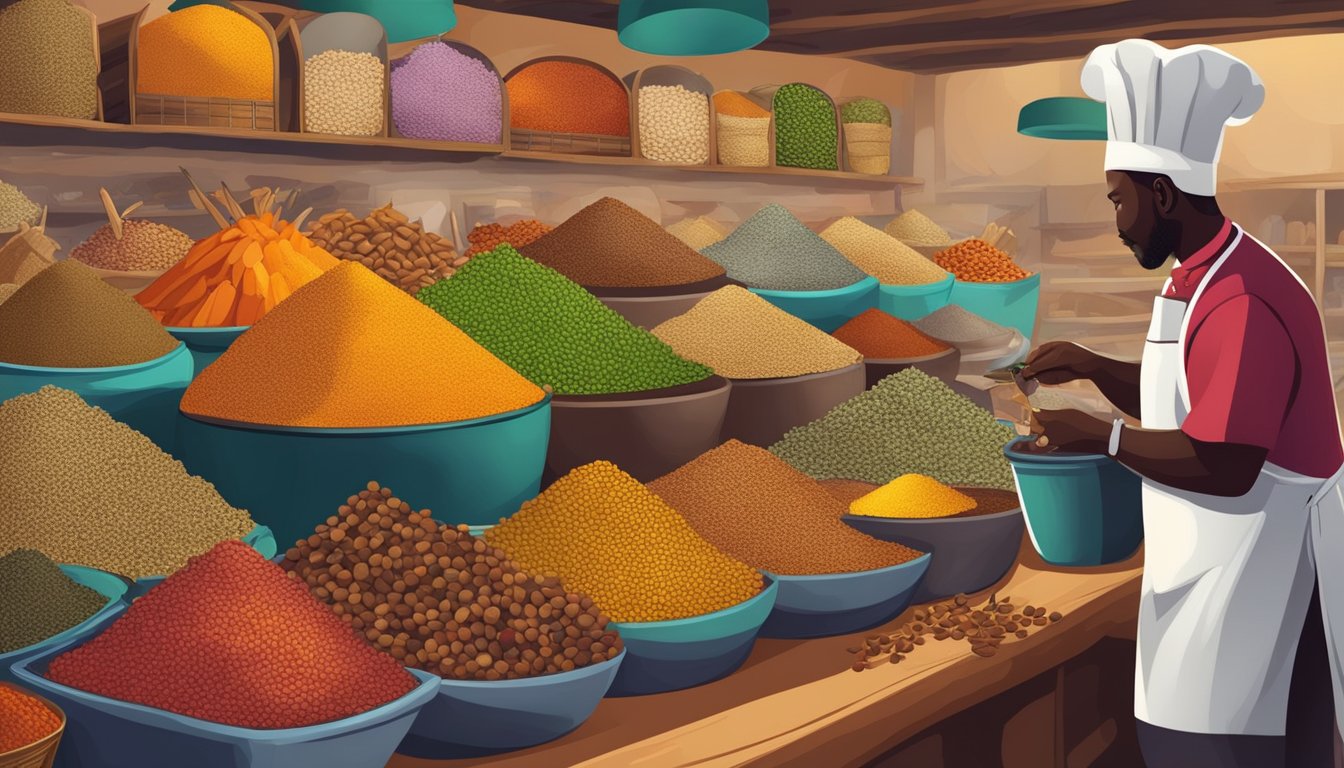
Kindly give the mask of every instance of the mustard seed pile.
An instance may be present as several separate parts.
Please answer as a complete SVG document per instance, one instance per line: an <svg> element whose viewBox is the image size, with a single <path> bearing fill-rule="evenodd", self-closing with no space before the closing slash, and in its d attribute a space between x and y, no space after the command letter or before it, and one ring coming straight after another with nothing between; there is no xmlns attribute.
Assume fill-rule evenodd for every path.
<svg viewBox="0 0 1344 768"><path fill-rule="evenodd" d="M724 267L729 277L752 288L787 291L819 291L845 287L865 279L866 275L843 255L780 205L769 204L758 211L723 240L704 249L703 253Z"/></svg>
<svg viewBox="0 0 1344 768"><path fill-rule="evenodd" d="M57 562L90 566L134 578L171 573L221 540L242 538L256 526L246 512L228 505L209 482L187 473L183 466L150 440L69 391L47 385L34 393L20 395L0 404L0 434L5 436L4 460L0 462L0 555L23 547L39 550Z"/></svg>
<svg viewBox="0 0 1344 768"><path fill-rule="evenodd" d="M27 197L16 186L0 181L0 231L8 231L16 229L20 223L32 225L37 223L41 214L41 208Z"/></svg>
<svg viewBox="0 0 1344 768"><path fill-rule="evenodd" d="M0 112L92 119L97 115L98 70L93 41L93 21L67 0L19 0L0 9L0 84Z"/></svg>
<svg viewBox="0 0 1344 768"><path fill-rule="evenodd" d="M170 226L146 220L129 219L121 222L122 230L119 237L112 225L103 225L89 238L71 251L70 258L101 269L124 271L164 271L180 261L192 247L194 241L184 233Z"/></svg>
<svg viewBox="0 0 1344 768"><path fill-rule="evenodd" d="M799 376L836 370L862 362L862 355L842 342L778 308L747 290L737 286L726 286L703 298L684 314L665 321L651 332L683 357L708 366L721 376L736 379L756 379Z"/></svg>
<svg viewBox="0 0 1344 768"><path fill-rule="evenodd" d="M442 526L427 509L418 511L376 482L371 482L285 555L284 568L369 642L409 666L456 680L516 679L567 671L613 659L623 650L617 632L588 596L566 591L557 580L524 573L500 551L461 528Z"/></svg>
<svg viewBox="0 0 1344 768"><path fill-rule="evenodd" d="M340 50L327 50L308 58L304 65L304 130L308 132L356 136L382 135L385 120L384 105L385 67L381 59L369 53Z"/></svg>
<svg viewBox="0 0 1344 768"><path fill-rule="evenodd" d="M966 595L960 594L953 599L915 610L912 620L895 632L871 635L866 638L863 645L850 647L848 652L857 656L851 667L856 672L872 669L882 663L898 664L918 646L926 645L926 638L931 637L936 641L966 641L972 653L982 657L993 657L1004 642L1025 639L1034 631L1062 620L1063 616L1059 611L1047 613L1047 608L1029 605L1019 609L1006 597L999 601L994 594L983 604L974 607Z"/></svg>
<svg viewBox="0 0 1344 768"><path fill-rule="evenodd" d="M952 241L950 235L927 216L915 209L911 209L896 217L885 226L885 233L908 244L931 246L943 246L950 245Z"/></svg>
<svg viewBox="0 0 1344 768"><path fill-rule="evenodd" d="M719 225L706 217L695 217L681 220L667 227L667 231L694 250L699 251L723 239L725 235L720 229Z"/></svg>
<svg viewBox="0 0 1344 768"><path fill-rule="evenodd" d="M948 273L930 260L892 236L853 217L843 217L822 231L820 236L844 255L851 263L884 284L895 285L920 285L938 282L947 279Z"/></svg>
<svg viewBox="0 0 1344 768"><path fill-rule="evenodd" d="M96 591L71 579L49 558L33 549L19 549L0 557L0 606L0 655L46 640L83 622L103 608L108 599Z"/></svg>

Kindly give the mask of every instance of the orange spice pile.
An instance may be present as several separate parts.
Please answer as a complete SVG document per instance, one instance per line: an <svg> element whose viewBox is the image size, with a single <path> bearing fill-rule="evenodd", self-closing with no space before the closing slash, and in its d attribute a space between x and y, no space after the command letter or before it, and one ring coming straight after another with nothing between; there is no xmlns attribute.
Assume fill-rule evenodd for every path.
<svg viewBox="0 0 1344 768"><path fill-rule="evenodd" d="M1023 279L1031 275L1013 262L1012 256L980 239L970 239L955 244L939 252L934 256L934 260L940 267L954 274L958 281L987 283L996 282L1011 282Z"/></svg>

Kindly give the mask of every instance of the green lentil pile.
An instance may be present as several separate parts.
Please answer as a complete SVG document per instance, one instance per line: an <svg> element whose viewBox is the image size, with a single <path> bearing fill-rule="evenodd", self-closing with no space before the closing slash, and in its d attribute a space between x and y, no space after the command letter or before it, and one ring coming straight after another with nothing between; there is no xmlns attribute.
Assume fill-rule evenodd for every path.
<svg viewBox="0 0 1344 768"><path fill-rule="evenodd" d="M842 288L863 280L868 276L847 259L842 253L811 230L779 204L768 204L754 214L723 240L704 249L702 253L725 268L730 278L757 289L790 291L812 291Z"/></svg>
<svg viewBox="0 0 1344 768"><path fill-rule="evenodd" d="M41 208L27 197L16 186L0 181L0 231L8 231L16 229L22 223L33 225L37 223L41 213ZM4 14L0 10L0 17ZM0 58L4 55L0 51Z"/></svg>
<svg viewBox="0 0 1344 768"><path fill-rule="evenodd" d="M134 578L171 573L221 540L242 538L256 526L246 511L233 508L219 496L212 484L188 473L183 466L146 437L67 390L46 385L36 392L15 397L0 404L0 433L5 439L4 460L0 462L0 555L21 548L37 549L58 562L94 567Z"/></svg>
<svg viewBox="0 0 1344 768"><path fill-rule="evenodd" d="M912 367L886 378L870 390L840 405L818 420L791 430L769 450L817 480L843 478L883 485L902 475L914 473L930 476L947 485L1015 490L1011 469L1001 449L1017 436L1013 428L997 422L992 414L950 389L946 384Z"/></svg>
<svg viewBox="0 0 1344 768"><path fill-rule="evenodd" d="M670 347L649 332L634 326L566 276L524 257L506 243L473 258L452 277L422 289L416 297L528 379L561 395L590 395L645 391L699 382L713 374L708 367L682 359Z"/></svg>
<svg viewBox="0 0 1344 768"><path fill-rule="evenodd" d="M0 602L0 655L43 641L81 623L96 613L107 603L107 599L96 591L76 582L59 569L57 564L40 552L30 549L20 549L0 557L0 593L5 597Z"/></svg>
<svg viewBox="0 0 1344 768"><path fill-rule="evenodd" d="M781 87L776 91L773 102L776 131L776 165L826 170L838 170L838 132L834 107L829 98L816 88L800 83L793 83Z"/></svg>
<svg viewBox="0 0 1344 768"><path fill-rule="evenodd" d="M890 126L891 122L890 112L882 102L870 98L864 97L852 100L841 107L841 119L843 123L861 123L878 124Z"/></svg>
<svg viewBox="0 0 1344 768"><path fill-rule="evenodd" d="M67 0L20 0L0 10L0 73L0 112L92 119L97 115L98 71L93 45L93 23Z"/></svg>

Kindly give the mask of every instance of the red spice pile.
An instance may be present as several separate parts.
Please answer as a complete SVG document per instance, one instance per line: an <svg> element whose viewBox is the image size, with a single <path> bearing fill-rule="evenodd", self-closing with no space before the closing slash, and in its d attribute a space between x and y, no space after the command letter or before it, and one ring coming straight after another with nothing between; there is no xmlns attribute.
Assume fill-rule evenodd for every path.
<svg viewBox="0 0 1344 768"><path fill-rule="evenodd" d="M899 359L928 356L949 349L948 345L923 333L910 323L875 308L871 308L851 319L832 333L834 337L871 359Z"/></svg>

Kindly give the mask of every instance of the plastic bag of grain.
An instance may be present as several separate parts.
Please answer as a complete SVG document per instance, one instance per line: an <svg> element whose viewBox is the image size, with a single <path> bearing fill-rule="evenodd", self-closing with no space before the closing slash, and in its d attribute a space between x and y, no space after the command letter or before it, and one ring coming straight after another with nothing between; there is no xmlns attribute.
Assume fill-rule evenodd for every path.
<svg viewBox="0 0 1344 768"><path fill-rule="evenodd" d="M771 113L747 97L735 91L721 91L713 95L716 117L718 161L723 165L736 166L763 167L769 165L769 133Z"/></svg>
<svg viewBox="0 0 1344 768"><path fill-rule="evenodd" d="M841 107L841 116L847 155L850 167L855 172L872 175L886 175L890 169L890 154L893 131L890 112L884 104L872 98L860 97L848 102Z"/></svg>

